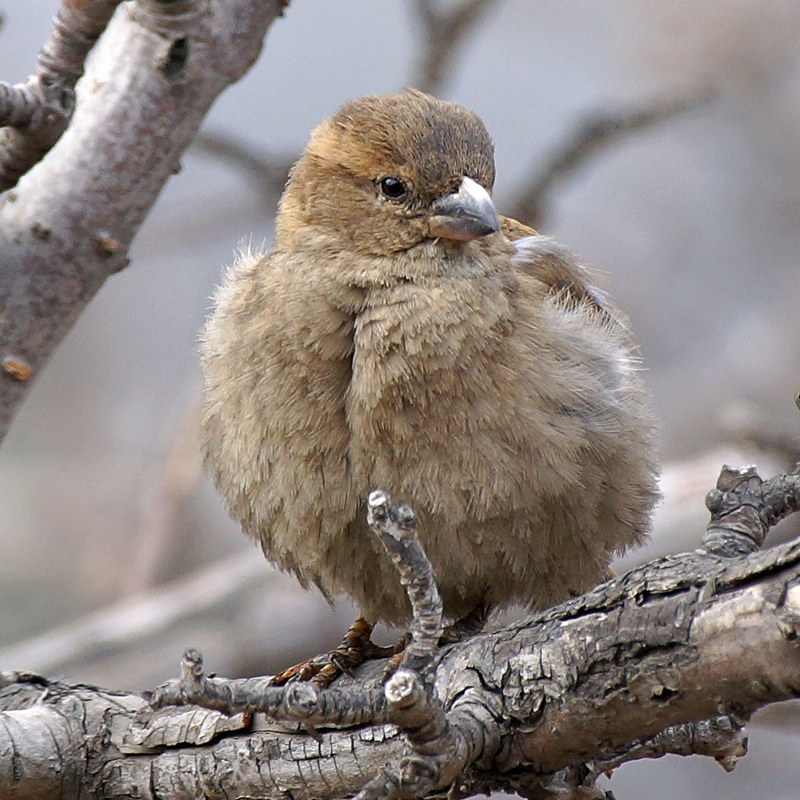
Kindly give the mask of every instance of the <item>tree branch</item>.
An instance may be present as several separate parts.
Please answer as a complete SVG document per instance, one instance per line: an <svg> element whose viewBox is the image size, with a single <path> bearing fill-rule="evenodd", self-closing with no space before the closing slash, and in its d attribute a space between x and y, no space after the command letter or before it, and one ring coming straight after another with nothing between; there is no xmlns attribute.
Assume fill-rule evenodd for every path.
<svg viewBox="0 0 800 800"><path fill-rule="evenodd" d="M435 0L412 0L411 5L422 33L422 48L411 84L422 91L433 94L439 92L451 68L460 48L470 31L474 29L482 16L492 4L492 0L460 0L453 8L446 10Z"/></svg>
<svg viewBox="0 0 800 800"><path fill-rule="evenodd" d="M568 179L592 157L610 145L634 133L645 130L710 100L714 96L707 90L683 96L670 96L649 101L631 109L608 112L603 111L591 113L578 122L574 131L557 145L539 168L531 171L531 176L526 185L520 189L516 198L509 205L508 215L533 228L539 228L547 213L547 207L554 190Z"/></svg>
<svg viewBox="0 0 800 800"><path fill-rule="evenodd" d="M280 0L141 0L123 5L100 37L89 70L77 86L77 104L69 126L47 157L23 177L17 188L5 194L0 209L0 307L4 310L0 324L0 436L4 435L31 378L36 374L106 278L126 265L127 248L166 181L177 169L179 158L192 140L207 110L220 92L247 71L259 53L265 31L284 5ZM78 57L91 47L90 34L97 34L113 3L64 1L65 14L74 12L87 25L64 28L57 23L53 46L45 48L48 75L75 76ZM64 55L59 69L49 65Z"/></svg>
<svg viewBox="0 0 800 800"><path fill-rule="evenodd" d="M23 83L15 85L0 83L0 125L7 127L0 131L0 191L14 186L21 177L48 152L65 130L74 109L75 85L83 73L85 59L99 37L105 29L121 0L62 0L55 17L52 32L39 54L37 71Z"/></svg>
<svg viewBox="0 0 800 800"><path fill-rule="evenodd" d="M61 788L62 772L38 760L46 748L32 744L45 733L56 741L52 752L83 752L68 777L82 787L97 775L96 796L243 797L337 798L365 789L361 798L404 797L452 788L461 794L504 788L542 799L573 788L592 798L594 776L629 760L675 752L709 754L729 769L745 749L744 721L760 706L800 696L800 541L770 549L732 558L705 549L653 561L584 595L500 631L482 634L434 653L434 684L428 689L420 671L404 666L384 688L381 663L365 665L353 679L342 677L333 688L321 691L309 686L267 687L265 679L234 681L204 676L199 658L189 655L180 687L201 698L211 685L215 706L237 711L230 718L218 711L182 706L151 711L142 698L11 674L0 701L0 773L20 797L30 790L29 773L55 797L76 797ZM752 506L757 475L726 470L720 480L724 511ZM798 472L760 483L761 502L767 504L798 480ZM31 761L31 772L15 772L10 761L12 754ZM783 512L798 504L792 490L784 495ZM340 730L338 726L369 721L370 725ZM274 717L268 721L258 711L266 707ZM753 533L731 532L754 542Z"/></svg>

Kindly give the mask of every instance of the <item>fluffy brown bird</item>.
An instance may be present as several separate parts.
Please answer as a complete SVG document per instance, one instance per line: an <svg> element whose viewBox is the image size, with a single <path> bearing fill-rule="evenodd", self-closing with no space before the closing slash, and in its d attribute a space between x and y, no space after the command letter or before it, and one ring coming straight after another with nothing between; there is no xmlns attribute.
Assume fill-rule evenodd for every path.
<svg viewBox="0 0 800 800"><path fill-rule="evenodd" d="M273 247L267 254L245 254L227 275L202 338L202 362L205 379L205 461L232 514L261 545L269 560L331 597L344 591L370 622L404 623L411 610L393 567L365 526L365 497L377 487L412 505L419 519L419 535L436 572L446 617L454 621L479 609L543 607L587 589L606 576L610 557L643 540L656 496L652 415L626 324L588 283L585 272L563 248L515 221L498 218L489 194L495 177L492 142L478 116L459 106L409 89L397 94L353 99L315 129L303 155L293 169L280 204Z"/></svg>

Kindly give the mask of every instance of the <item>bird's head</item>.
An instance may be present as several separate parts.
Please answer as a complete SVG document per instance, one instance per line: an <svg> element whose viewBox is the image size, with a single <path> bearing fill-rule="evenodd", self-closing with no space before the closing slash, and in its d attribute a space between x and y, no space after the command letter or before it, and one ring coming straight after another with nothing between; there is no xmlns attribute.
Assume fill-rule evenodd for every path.
<svg viewBox="0 0 800 800"><path fill-rule="evenodd" d="M391 256L433 239L468 242L499 230L499 222L490 196L495 174L492 141L478 116L455 103L441 101L418 91L407 89L397 94L363 97L349 101L314 130L309 143L293 171L281 204L276 233L276 244L288 243L300 231L311 226L333 238L342 249L371 256Z"/></svg>

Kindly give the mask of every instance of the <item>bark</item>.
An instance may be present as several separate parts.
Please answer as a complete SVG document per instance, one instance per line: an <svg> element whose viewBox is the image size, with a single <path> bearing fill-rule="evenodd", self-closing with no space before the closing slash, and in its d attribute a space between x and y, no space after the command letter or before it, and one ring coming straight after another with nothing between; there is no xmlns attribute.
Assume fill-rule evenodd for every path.
<svg viewBox="0 0 800 800"><path fill-rule="evenodd" d="M381 687L382 664L366 665L353 679L343 678L330 690L264 688L264 679L229 682L204 676L195 655L184 668L202 681L236 687L241 708L230 716L189 706L151 710L143 697L6 673L7 687L0 695L0 795L29 798L120 797L160 798L338 798L379 783L381 791L365 792L362 797L409 796L408 785L445 790L455 781L460 794L501 788L544 799L567 787L583 787L589 798L594 774L628 760L671 752L710 754L730 769L745 747L741 725L757 707L800 696L800 541L731 558L713 550L727 519L735 530L754 502L765 509L754 525L797 507L797 475L762 483L751 471L725 471L708 503L717 510L704 550L657 560L528 620L442 649L435 656L434 692L421 698L438 698L447 717L443 720L434 701L430 718L411 715L404 734L386 718L404 728L393 707L415 691L403 665L400 686ZM414 735L431 748L423 758L414 748ZM331 724L337 720L346 726L369 718L373 722L341 730ZM266 707L274 714L270 721L255 709ZM745 513L736 513L734 493Z"/></svg>
<svg viewBox="0 0 800 800"><path fill-rule="evenodd" d="M127 249L167 179L178 170L180 157L191 142L205 114L221 91L245 73L259 55L265 32L285 4L277 0L140 0L121 4L93 50L88 69L76 88L77 103L68 127L50 152L0 199L0 436L4 435L30 383L105 279L127 265ZM96 38L98 16L74 11L97 6L102 12L115 5L104 0L81 2L64 0L64 7L96 23L91 32ZM63 32L70 15L61 18L51 42L73 45L81 36ZM15 172L12 164L4 163L4 170ZM68 63L82 64L82 56Z"/></svg>

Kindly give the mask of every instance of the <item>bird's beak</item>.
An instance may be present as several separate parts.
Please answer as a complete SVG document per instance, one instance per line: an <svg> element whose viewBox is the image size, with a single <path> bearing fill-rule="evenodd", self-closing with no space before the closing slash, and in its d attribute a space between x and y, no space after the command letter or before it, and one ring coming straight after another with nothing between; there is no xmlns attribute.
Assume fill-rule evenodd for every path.
<svg viewBox="0 0 800 800"><path fill-rule="evenodd" d="M454 240L467 241L479 238L499 230L500 225L496 211L490 196L482 186L472 179L464 176L457 192L437 200L432 206L434 214L430 219L430 238L441 237Z"/></svg>

